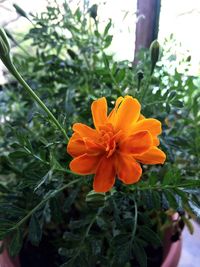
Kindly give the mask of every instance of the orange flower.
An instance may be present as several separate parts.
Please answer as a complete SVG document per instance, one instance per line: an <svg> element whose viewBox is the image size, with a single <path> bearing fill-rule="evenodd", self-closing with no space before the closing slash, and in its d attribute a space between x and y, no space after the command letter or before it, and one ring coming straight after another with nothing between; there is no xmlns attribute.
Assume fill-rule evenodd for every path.
<svg viewBox="0 0 200 267"><path fill-rule="evenodd" d="M96 192L106 192L111 189L114 184L116 175L124 184L132 184L137 182L140 178L142 174L142 169L139 163L148 164L163 164L167 156L158 148L159 142L158 135L161 134L161 123L157 120L152 118L148 119L144 118L140 113L141 107L138 101L130 96L127 96L118 98L112 111L107 116L107 102L104 96L92 103L91 108L95 130L84 124L76 123L73 126L73 134L69 141L67 148L67 152L74 158L70 164L70 169L75 173L83 175L95 174L93 186Z"/></svg>

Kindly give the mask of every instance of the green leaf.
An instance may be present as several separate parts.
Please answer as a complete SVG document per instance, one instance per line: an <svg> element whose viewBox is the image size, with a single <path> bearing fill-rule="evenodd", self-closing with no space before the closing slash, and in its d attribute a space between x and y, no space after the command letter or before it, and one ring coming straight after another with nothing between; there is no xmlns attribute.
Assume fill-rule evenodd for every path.
<svg viewBox="0 0 200 267"><path fill-rule="evenodd" d="M164 176L164 178L162 184L164 185L177 184L181 178L180 171L181 170L179 170L175 167L171 167Z"/></svg>
<svg viewBox="0 0 200 267"><path fill-rule="evenodd" d="M161 245L161 241L158 235L152 230L148 227L146 226L142 226L140 227L139 228L139 233L144 240L149 242L150 243L154 246L154 245L157 246Z"/></svg>
<svg viewBox="0 0 200 267"><path fill-rule="evenodd" d="M105 67L109 69L109 62L108 58L104 52L103 55L102 55Z"/></svg>
<svg viewBox="0 0 200 267"><path fill-rule="evenodd" d="M172 183L173 181L173 177L174 175L172 169L171 169L169 170L168 170L164 177L162 184L164 185L168 185Z"/></svg>
<svg viewBox="0 0 200 267"><path fill-rule="evenodd" d="M104 35L105 37L108 33L108 32L112 25L112 23L111 19L110 19L104 30L103 36Z"/></svg>
<svg viewBox="0 0 200 267"><path fill-rule="evenodd" d="M174 195L171 191L167 190L165 191L165 195L169 203L169 205L171 208L175 208L175 210L178 206L176 199Z"/></svg>
<svg viewBox="0 0 200 267"><path fill-rule="evenodd" d="M176 96L176 92L177 91L173 90L169 93L168 97L168 101L170 101Z"/></svg>
<svg viewBox="0 0 200 267"><path fill-rule="evenodd" d="M120 234L116 236L112 239L111 243L112 241L112 246L115 247L119 247L117 246L121 247L121 245L128 243L130 239L130 236L127 234Z"/></svg>
<svg viewBox="0 0 200 267"><path fill-rule="evenodd" d="M44 184L50 180L51 180L53 172L54 171L50 170L42 177L41 181L40 179L39 181L34 189L34 191L36 191Z"/></svg>
<svg viewBox="0 0 200 267"><path fill-rule="evenodd" d="M174 188L174 190L176 193L176 194L180 196L183 201L187 201L188 199L187 194L183 191L177 188Z"/></svg>
<svg viewBox="0 0 200 267"><path fill-rule="evenodd" d="M173 100L173 105L179 108L181 108L185 105L184 104L182 101L178 100L174 101Z"/></svg>
<svg viewBox="0 0 200 267"><path fill-rule="evenodd" d="M126 242L128 243L123 244L115 249L114 250L114 257L113 257L111 266L114 267L118 267L125 266L128 261L129 261L130 257L130 242Z"/></svg>
<svg viewBox="0 0 200 267"><path fill-rule="evenodd" d="M147 267L147 256L145 251L143 247L137 242L135 242L133 246L133 250L132 250L136 259L138 262L140 266L141 267Z"/></svg>
<svg viewBox="0 0 200 267"><path fill-rule="evenodd" d="M122 82L124 80L125 76L126 72L125 74L125 69L120 69L116 76L116 81L118 82Z"/></svg>
<svg viewBox="0 0 200 267"><path fill-rule="evenodd" d="M105 40L104 49L110 46L111 42L112 42L113 36L112 35L108 35Z"/></svg>
<svg viewBox="0 0 200 267"><path fill-rule="evenodd" d="M69 195L65 201L64 204L63 208L65 212L68 212L70 210L71 206L74 202L78 194L79 190L79 188L78 188L74 190L69 194Z"/></svg>
<svg viewBox="0 0 200 267"><path fill-rule="evenodd" d="M166 103L166 112L169 114L171 110L171 107L169 103Z"/></svg>
<svg viewBox="0 0 200 267"><path fill-rule="evenodd" d="M0 183L0 192L4 193L8 193L11 191L6 187L8 186L3 185L5 184Z"/></svg>
<svg viewBox="0 0 200 267"><path fill-rule="evenodd" d="M148 179L150 185L155 185L157 183L158 179L158 175L157 174L152 172L153 173L150 173L149 181Z"/></svg>
<svg viewBox="0 0 200 267"><path fill-rule="evenodd" d="M12 237L11 241L8 248L9 253L11 257L13 257L17 255L19 253L22 246L23 241L22 238L22 234L19 228L18 227L16 231Z"/></svg>
<svg viewBox="0 0 200 267"><path fill-rule="evenodd" d="M182 218L190 233L191 234L195 233L194 232L194 228L193 225L190 220L190 219L185 218L187 217L182 217Z"/></svg>
<svg viewBox="0 0 200 267"><path fill-rule="evenodd" d="M23 150L17 150L19 151L15 151L9 154L9 157L12 158L21 158L29 156L28 155L28 154L25 150L21 151Z"/></svg>
<svg viewBox="0 0 200 267"><path fill-rule="evenodd" d="M153 191L151 191L151 196L154 209L160 209L161 205L161 198L160 194L156 191L151 190Z"/></svg>
<svg viewBox="0 0 200 267"><path fill-rule="evenodd" d="M33 214L30 221L29 226L29 233L28 237L32 244L36 246L38 246L40 241L41 241L42 235L42 230L39 222L38 219L35 214Z"/></svg>

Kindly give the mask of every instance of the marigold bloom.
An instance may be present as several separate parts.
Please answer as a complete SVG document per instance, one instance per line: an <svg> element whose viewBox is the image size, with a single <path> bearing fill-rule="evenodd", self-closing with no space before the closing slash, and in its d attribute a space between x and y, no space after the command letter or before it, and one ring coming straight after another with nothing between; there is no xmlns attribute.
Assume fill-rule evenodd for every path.
<svg viewBox="0 0 200 267"><path fill-rule="evenodd" d="M70 169L75 173L83 175L95 174L93 187L96 192L106 192L111 189L114 184L116 175L124 184L132 184L137 182L140 178L142 174L142 169L139 163L148 164L163 164L166 158L165 153L158 149L159 142L158 135L162 133L161 124L158 120L152 118L148 119L144 118L140 113L141 107L139 102L130 96L127 96L118 98L112 111L107 116L107 102L105 97L100 98L92 103L91 108L95 130L84 124L76 123L73 126L73 134L69 141L67 148L67 152L74 158L70 164Z"/></svg>

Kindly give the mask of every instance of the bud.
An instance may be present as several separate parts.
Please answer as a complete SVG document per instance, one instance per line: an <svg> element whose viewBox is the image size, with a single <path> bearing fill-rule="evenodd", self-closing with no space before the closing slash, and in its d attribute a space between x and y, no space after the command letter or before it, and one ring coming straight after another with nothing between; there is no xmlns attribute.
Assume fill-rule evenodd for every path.
<svg viewBox="0 0 200 267"><path fill-rule="evenodd" d="M69 55L73 60L77 59L77 54L71 49L67 49L67 52Z"/></svg>
<svg viewBox="0 0 200 267"><path fill-rule="evenodd" d="M10 66L12 65L10 55L10 45L6 34L3 28L0 28L0 58L5 66L11 71L12 67Z"/></svg>
<svg viewBox="0 0 200 267"><path fill-rule="evenodd" d="M105 193L98 193L93 190L89 192L86 197L86 203L91 207L99 207L103 205L105 201Z"/></svg>
<svg viewBox="0 0 200 267"><path fill-rule="evenodd" d="M156 40L154 40L151 44L150 48L151 64L151 76L153 72L156 64L159 58L160 50L160 46L158 41Z"/></svg>
<svg viewBox="0 0 200 267"><path fill-rule="evenodd" d="M90 15L90 17L91 17L95 20L96 20L98 7L97 4L95 4L91 6L88 11Z"/></svg>
<svg viewBox="0 0 200 267"><path fill-rule="evenodd" d="M13 74L14 68L10 54L10 44L8 39L6 33L3 28L0 27L0 59L9 71Z"/></svg>
<svg viewBox="0 0 200 267"><path fill-rule="evenodd" d="M8 55L10 51L10 45L6 34L3 28L0 28L0 56L1 58Z"/></svg>
<svg viewBox="0 0 200 267"><path fill-rule="evenodd" d="M189 55L186 60L188 62L192 61L191 60L191 55Z"/></svg>
<svg viewBox="0 0 200 267"><path fill-rule="evenodd" d="M138 91L139 91L142 79L144 78L144 74L143 71L139 70L137 73L138 84L137 87Z"/></svg>
<svg viewBox="0 0 200 267"><path fill-rule="evenodd" d="M26 17L24 18L28 18L28 17L25 11L20 7L16 4L13 4L13 6L18 14L21 16Z"/></svg>

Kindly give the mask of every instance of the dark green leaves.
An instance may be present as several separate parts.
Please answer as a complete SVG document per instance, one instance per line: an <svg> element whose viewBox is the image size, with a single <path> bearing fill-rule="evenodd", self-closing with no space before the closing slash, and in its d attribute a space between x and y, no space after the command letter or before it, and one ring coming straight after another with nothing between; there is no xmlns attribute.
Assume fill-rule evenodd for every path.
<svg viewBox="0 0 200 267"><path fill-rule="evenodd" d="M142 246L137 242L135 242L133 248L133 252L136 259L140 265L140 267L147 267L147 256L143 247L144 246Z"/></svg>
<svg viewBox="0 0 200 267"><path fill-rule="evenodd" d="M31 242L33 245L38 246L39 243L42 237L42 228L38 219L34 213L31 217L29 225L29 231L28 238Z"/></svg>
<svg viewBox="0 0 200 267"><path fill-rule="evenodd" d="M160 245L161 245L161 241L158 235L159 234L157 234L150 228L146 226L141 226L139 229L139 234L143 240L147 241L149 245L150 243L154 248L154 246L156 247Z"/></svg>
<svg viewBox="0 0 200 267"><path fill-rule="evenodd" d="M17 229L13 234L11 238L11 240L9 244L8 250L11 257L13 257L17 255L19 253L22 246L23 238L21 230L18 227Z"/></svg>

